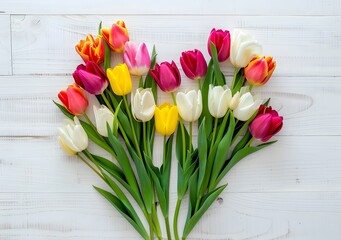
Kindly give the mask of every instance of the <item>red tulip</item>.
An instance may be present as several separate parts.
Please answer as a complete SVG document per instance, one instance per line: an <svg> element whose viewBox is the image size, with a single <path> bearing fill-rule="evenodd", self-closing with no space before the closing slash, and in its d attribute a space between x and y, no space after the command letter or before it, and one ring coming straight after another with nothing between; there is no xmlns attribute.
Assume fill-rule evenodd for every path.
<svg viewBox="0 0 341 240"><path fill-rule="evenodd" d="M283 117L278 115L278 112L274 110L273 111L271 107L266 107L262 105L259 109L258 115L256 117L251 123L249 127L249 129L253 137L260 140L264 142L268 141L269 139L280 131L283 125Z"/></svg>
<svg viewBox="0 0 341 240"><path fill-rule="evenodd" d="M245 68L244 71L245 76L248 82L252 85L257 86L261 86L265 84L270 78L276 66L276 63L271 56L267 57L255 56Z"/></svg>
<svg viewBox="0 0 341 240"><path fill-rule="evenodd" d="M75 115L79 115L83 114L86 110L88 106L88 101L84 91L79 87L75 84L71 85L69 85L67 89L59 92L58 97L67 110L71 113Z"/></svg>
<svg viewBox="0 0 341 240"><path fill-rule="evenodd" d="M103 70L98 65L93 62L88 61L86 65L80 64L74 72L73 75L75 82L84 89L91 94L98 95L102 93L107 87L109 83L107 78Z"/></svg>
<svg viewBox="0 0 341 240"><path fill-rule="evenodd" d="M190 51L182 52L182 56L180 58L180 62L184 72L189 79L195 80L199 79L205 76L207 71L207 64L205 59L203 55L199 50L195 49L196 50Z"/></svg>
<svg viewBox="0 0 341 240"><path fill-rule="evenodd" d="M155 65L155 69L150 71L151 74L158 85L162 91L167 92L172 92L174 91L180 86L181 82L181 78L180 73L174 61L171 62L173 63L166 62L162 62L160 65L158 64Z"/></svg>
<svg viewBox="0 0 341 240"><path fill-rule="evenodd" d="M109 46L114 52L120 53L124 51L124 46L127 41L129 41L129 35L125 25L124 21L119 20L115 24L114 23L110 29L102 29L102 35Z"/></svg>
<svg viewBox="0 0 341 240"><path fill-rule="evenodd" d="M212 42L215 46L217 50L218 57L218 61L221 62L222 62L228 59L230 55L230 45L231 41L230 36L230 32L226 30L225 31L221 30L222 29L216 30L214 27L211 31L208 41L207 45L209 54L212 58L211 48L210 43Z"/></svg>

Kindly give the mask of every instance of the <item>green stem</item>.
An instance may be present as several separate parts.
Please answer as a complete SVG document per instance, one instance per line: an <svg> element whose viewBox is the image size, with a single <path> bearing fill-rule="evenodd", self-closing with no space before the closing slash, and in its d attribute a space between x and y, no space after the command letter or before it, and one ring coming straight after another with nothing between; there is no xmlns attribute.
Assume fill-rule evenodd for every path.
<svg viewBox="0 0 341 240"><path fill-rule="evenodd" d="M193 125L192 127L193 123L191 121L189 124L189 142L190 140L189 145L189 152L191 155L192 151L192 131Z"/></svg>
<svg viewBox="0 0 341 240"><path fill-rule="evenodd" d="M146 129L146 124L147 123L143 122L143 140L144 150L145 154L149 154L148 150L147 149L147 143L146 138L147 140Z"/></svg>
<svg viewBox="0 0 341 240"><path fill-rule="evenodd" d="M234 88L235 83L238 71L239 71L239 68L236 67L234 71L234 74L233 79L231 85L231 90L235 89Z"/></svg>
<svg viewBox="0 0 341 240"><path fill-rule="evenodd" d="M173 223L173 228L175 240L179 240L178 229L178 217L181 204L182 199L180 199L178 198L176 205L174 216Z"/></svg>
<svg viewBox="0 0 341 240"><path fill-rule="evenodd" d="M97 131L97 129L92 122L86 113L83 114L83 115L86 120L91 126L91 127Z"/></svg>
<svg viewBox="0 0 341 240"><path fill-rule="evenodd" d="M253 88L253 85L250 85L249 88L249 92L251 92Z"/></svg>
<svg viewBox="0 0 341 240"><path fill-rule="evenodd" d="M179 121L181 130L182 138L182 146L183 150L182 152L183 154L182 159L181 166L183 166L186 159L186 145L185 134L184 125L180 116ZM172 92L171 94L174 104L177 105L176 99L174 93Z"/></svg>
<svg viewBox="0 0 341 240"><path fill-rule="evenodd" d="M101 93L101 95L103 99L107 106L112 112L113 114L115 112L113 108L107 98L104 93Z"/></svg>
<svg viewBox="0 0 341 240"><path fill-rule="evenodd" d="M89 167L104 181L107 182L105 178L89 163L78 153L77 152L77 156Z"/></svg>
<svg viewBox="0 0 341 240"><path fill-rule="evenodd" d="M129 107L127 102L126 95L125 96L124 94L123 99L127 112L128 116L132 130L135 144L135 146L137 150L137 152L141 160L143 159L142 156L139 144L137 140L137 138L136 134L135 129L132 118Z"/></svg>
<svg viewBox="0 0 341 240"><path fill-rule="evenodd" d="M166 164L166 141L167 143L166 138L168 136L164 135L163 144L163 168L165 168Z"/></svg>
<svg viewBox="0 0 341 240"><path fill-rule="evenodd" d="M202 79L198 78L198 89L201 90L201 80Z"/></svg>
<svg viewBox="0 0 341 240"><path fill-rule="evenodd" d="M148 220L149 227L150 233L150 240L153 240L154 239L153 224L152 217L153 216L149 215L147 220Z"/></svg>
<svg viewBox="0 0 341 240"><path fill-rule="evenodd" d="M159 239L161 240L162 238L162 234L159 221L156 209L156 203L154 203L152 207L153 221L155 225L154 224L155 228L155 231L158 238Z"/></svg>
<svg viewBox="0 0 341 240"><path fill-rule="evenodd" d="M210 150L212 150L214 145L215 137L217 129L218 119L219 118L215 118L214 121L214 126L212 138Z"/></svg>
<svg viewBox="0 0 341 240"><path fill-rule="evenodd" d="M248 142L246 145L246 146L250 146L255 139L253 136Z"/></svg>
<svg viewBox="0 0 341 240"><path fill-rule="evenodd" d="M173 239L171 237L170 225L169 222L169 218L167 217L165 217L165 222L167 234L167 239L169 240Z"/></svg>

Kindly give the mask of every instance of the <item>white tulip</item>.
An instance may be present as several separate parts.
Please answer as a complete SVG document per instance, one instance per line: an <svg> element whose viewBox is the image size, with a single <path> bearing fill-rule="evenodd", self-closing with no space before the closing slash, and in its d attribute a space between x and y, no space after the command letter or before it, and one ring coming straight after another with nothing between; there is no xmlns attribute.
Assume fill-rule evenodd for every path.
<svg viewBox="0 0 341 240"><path fill-rule="evenodd" d="M114 119L114 115L105 105L101 105L100 109L95 106L93 106L93 108L95 119L97 131L99 134L105 137L108 137L108 133L107 124L109 124L110 129L113 129Z"/></svg>
<svg viewBox="0 0 341 240"><path fill-rule="evenodd" d="M256 100L249 91L240 97L240 100L238 106L234 109L233 113L235 117L236 118L241 121L246 121L254 114L261 104L262 102L262 100Z"/></svg>
<svg viewBox="0 0 341 240"><path fill-rule="evenodd" d="M242 68L247 66L254 56L259 55L261 55L262 51L262 48L260 44L255 40L254 36L249 33L239 30L234 30L232 34L231 42L230 55L230 60L233 65L238 68Z"/></svg>
<svg viewBox="0 0 341 240"><path fill-rule="evenodd" d="M72 155L73 155L84 150L88 147L88 137L85 131L81 125L78 118L74 116L74 121L73 121L69 119L65 119L62 127L58 128L58 138L59 140L61 145L66 152Z"/></svg>
<svg viewBox="0 0 341 240"><path fill-rule="evenodd" d="M176 100L179 113L181 117L184 121L191 122L198 120L202 112L202 95L200 90L196 91L197 90L191 90L185 93L181 92L179 92L176 96Z"/></svg>
<svg viewBox="0 0 341 240"><path fill-rule="evenodd" d="M240 101L240 99L241 95L239 91L238 92L234 94L231 100L230 104L229 108L230 106L230 109L235 110L237 107Z"/></svg>
<svg viewBox="0 0 341 240"><path fill-rule="evenodd" d="M232 94L230 89L229 89L225 86L216 86L211 85L209 86L208 101L208 105L209 111L212 116L216 118L220 118L224 116L226 113L229 107L232 98Z"/></svg>
<svg viewBox="0 0 341 240"><path fill-rule="evenodd" d="M131 94L131 103L132 111L134 118L138 121L146 122L151 120L153 118L155 109L155 102L153 94L151 89L149 87L148 89L138 88L136 91Z"/></svg>

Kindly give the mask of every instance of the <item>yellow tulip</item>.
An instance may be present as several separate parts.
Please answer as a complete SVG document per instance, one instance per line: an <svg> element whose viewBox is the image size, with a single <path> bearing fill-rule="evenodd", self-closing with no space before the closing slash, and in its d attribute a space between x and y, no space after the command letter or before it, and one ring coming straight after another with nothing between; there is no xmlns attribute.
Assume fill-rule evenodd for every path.
<svg viewBox="0 0 341 240"><path fill-rule="evenodd" d="M156 130L162 135L170 135L174 133L176 129L178 122L178 107L169 103L165 103L159 106L156 106L155 111L155 122Z"/></svg>
<svg viewBox="0 0 341 240"><path fill-rule="evenodd" d="M126 95L131 92L132 88L132 82L130 74L128 68L126 64L118 64L116 67L112 68L108 68L106 72L108 78L112 89L115 94L119 96L123 96Z"/></svg>

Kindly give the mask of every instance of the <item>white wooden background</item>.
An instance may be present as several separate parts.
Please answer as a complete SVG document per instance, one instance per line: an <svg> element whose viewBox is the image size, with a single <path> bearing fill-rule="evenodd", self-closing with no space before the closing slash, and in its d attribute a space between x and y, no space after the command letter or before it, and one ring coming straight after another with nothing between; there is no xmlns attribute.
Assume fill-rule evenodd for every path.
<svg viewBox="0 0 341 240"><path fill-rule="evenodd" d="M92 188L92 184L103 186L99 179L79 160L65 155L60 148L56 138L56 130L62 119L62 115L52 103L59 91L72 81L71 73L81 61L73 46L88 33L96 33L99 20L105 27L119 19L124 19L133 40L146 42L150 48L155 42L159 55L158 61L174 59L179 64L179 56L182 50L198 48L206 53L206 41L211 27L230 29L242 28L253 33L262 44L266 55L273 55L278 64L273 78L266 87L258 90L264 97L272 96L273 104L284 116L284 128L277 138L279 142L265 150L252 155L235 166L224 180L230 185L190 235L190 239L228 239L239 240L246 239L269 240L279 239L302 240L341 240L341 106L341 1L337 0L266 0L210 1L182 0L164 1L148 0L116 1L112 0L86 1L0 0L0 240L46 240L139 239L139 237L118 213ZM172 188L172 210L176 196L174 182ZM231 76L231 71L225 66L226 75ZM186 217L183 209L179 219Z"/></svg>

